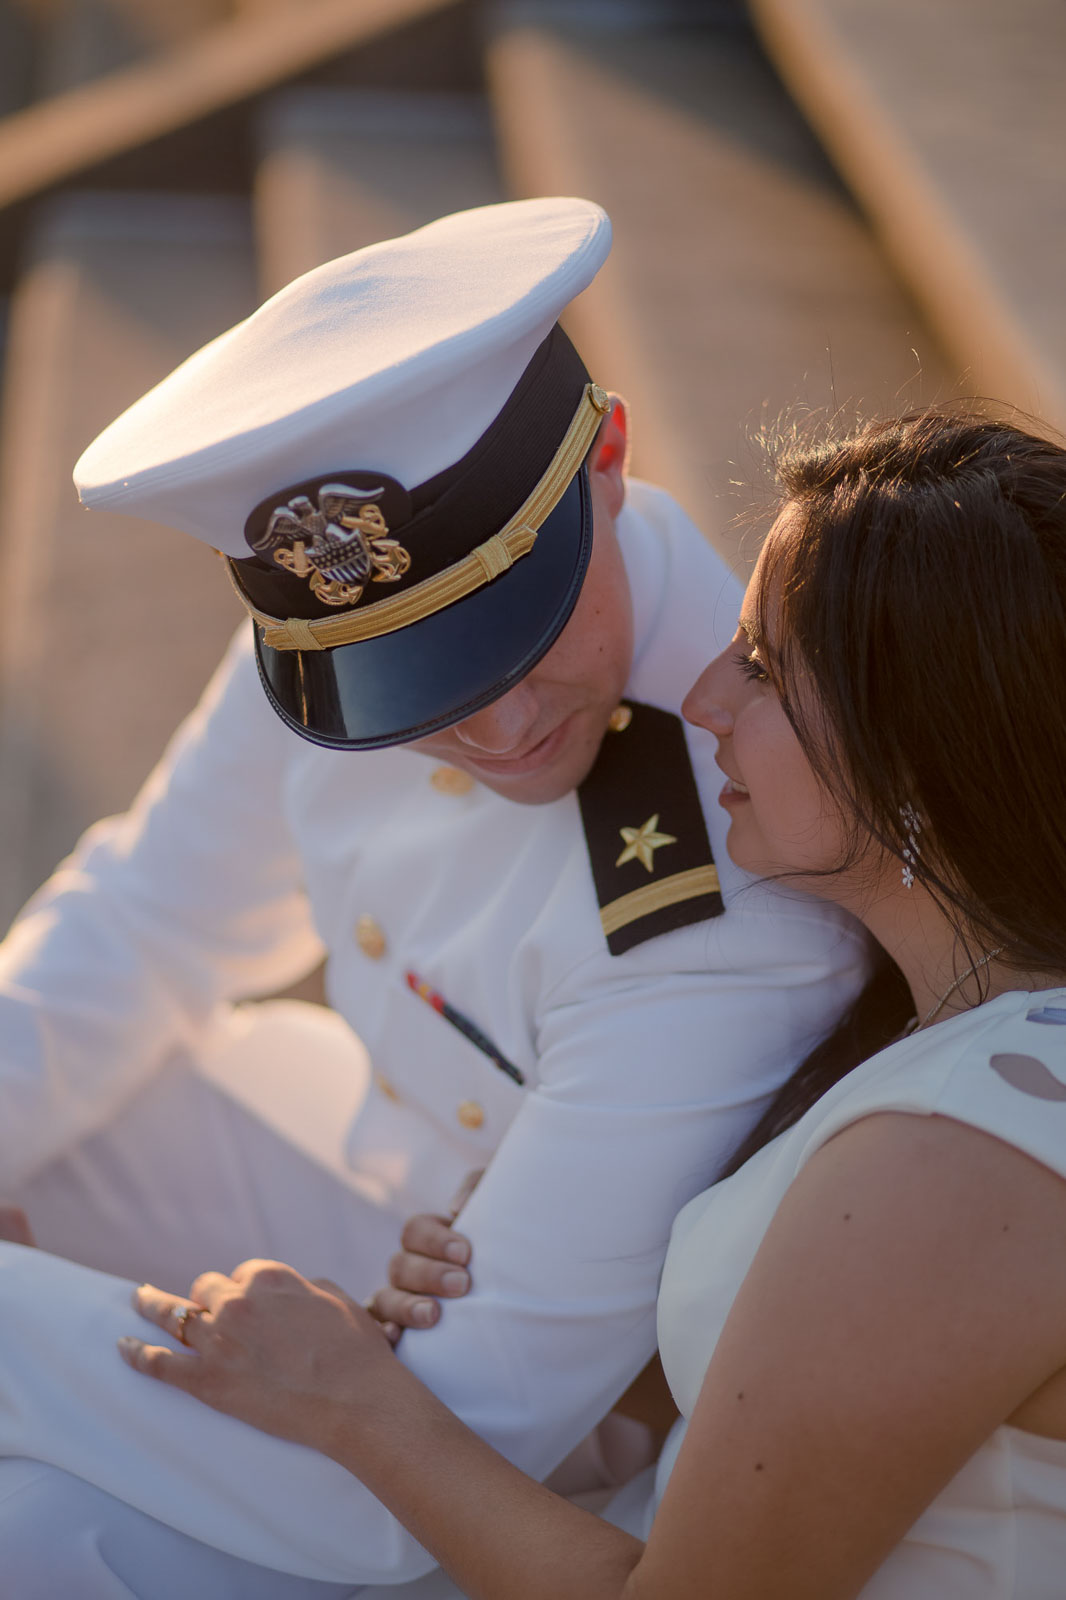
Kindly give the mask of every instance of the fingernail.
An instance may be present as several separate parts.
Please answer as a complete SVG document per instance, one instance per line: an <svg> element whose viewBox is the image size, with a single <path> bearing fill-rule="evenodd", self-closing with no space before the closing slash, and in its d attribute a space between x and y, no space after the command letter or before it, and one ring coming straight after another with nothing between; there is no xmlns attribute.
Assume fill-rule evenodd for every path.
<svg viewBox="0 0 1066 1600"><path fill-rule="evenodd" d="M415 1323L420 1326L430 1326L434 1319L436 1308L432 1301L419 1301L412 1307L412 1317Z"/></svg>
<svg viewBox="0 0 1066 1600"><path fill-rule="evenodd" d="M389 1343L394 1345L399 1341L401 1330L397 1324L392 1322L387 1322L382 1324L382 1330Z"/></svg>
<svg viewBox="0 0 1066 1600"><path fill-rule="evenodd" d="M442 1286L448 1294L463 1294L469 1286L469 1276L465 1271L451 1269L442 1273Z"/></svg>
<svg viewBox="0 0 1066 1600"><path fill-rule="evenodd" d="M462 1239L454 1239L448 1243L445 1249L445 1255L448 1260L465 1266L469 1258L470 1250L469 1243Z"/></svg>
<svg viewBox="0 0 1066 1600"><path fill-rule="evenodd" d="M141 1345L141 1341L134 1337L130 1336L121 1336L117 1342L120 1351L124 1356L133 1354Z"/></svg>

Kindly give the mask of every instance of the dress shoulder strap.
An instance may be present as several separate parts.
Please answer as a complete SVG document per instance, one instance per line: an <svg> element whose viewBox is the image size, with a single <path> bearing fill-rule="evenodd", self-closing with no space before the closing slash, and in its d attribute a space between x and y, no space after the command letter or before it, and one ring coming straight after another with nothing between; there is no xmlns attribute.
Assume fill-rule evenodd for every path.
<svg viewBox="0 0 1066 1600"><path fill-rule="evenodd" d="M1000 997L1018 1002L998 1017L994 1027L981 1033L958 1058L933 1107L936 1112L972 1124L1013 1145L1066 1178L1066 989Z"/></svg>
<svg viewBox="0 0 1066 1600"><path fill-rule="evenodd" d="M897 1041L842 1080L796 1124L795 1171L821 1146L847 1126L877 1112L894 1111L950 1117L996 1136L1066 1177L1066 988L1036 992L1013 991L933 1027Z"/></svg>

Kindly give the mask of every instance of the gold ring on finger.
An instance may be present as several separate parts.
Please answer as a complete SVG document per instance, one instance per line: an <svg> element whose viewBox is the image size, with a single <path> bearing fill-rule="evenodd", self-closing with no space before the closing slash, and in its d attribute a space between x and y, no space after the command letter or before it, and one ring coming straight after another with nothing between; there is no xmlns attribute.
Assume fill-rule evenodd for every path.
<svg viewBox="0 0 1066 1600"><path fill-rule="evenodd" d="M187 1335L187 1325L191 1319L195 1320L203 1314L201 1308L189 1305L183 1305L175 1312L174 1318L178 1340L187 1347L189 1343Z"/></svg>

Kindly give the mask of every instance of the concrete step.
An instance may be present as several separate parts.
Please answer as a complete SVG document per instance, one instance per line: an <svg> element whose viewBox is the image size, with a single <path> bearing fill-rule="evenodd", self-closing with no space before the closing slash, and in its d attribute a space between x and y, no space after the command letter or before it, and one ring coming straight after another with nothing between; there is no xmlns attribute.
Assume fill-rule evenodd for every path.
<svg viewBox="0 0 1066 1600"><path fill-rule="evenodd" d="M723 550L737 552L744 536L733 520L752 503L747 484L761 469L751 438L788 407L894 409L951 388L958 374L945 367L935 339L884 262L871 234L746 29L736 26L583 27L542 21L538 7L501 7L488 51L488 73L505 171L517 194L578 193L602 202L614 220L616 243L608 266L571 315L575 335L598 380L627 394L634 412L634 468L670 487Z"/></svg>
<svg viewBox="0 0 1066 1600"><path fill-rule="evenodd" d="M512 15L547 26L576 25L603 30L654 31L666 26L686 26L705 27L708 23L747 25L747 0L501 0Z"/></svg>
<svg viewBox="0 0 1066 1600"><path fill-rule="evenodd" d="M54 201L39 225L34 253L12 302L0 450L0 576L6 619L0 646L0 836L3 840L0 925L5 922L92 820L126 805L182 715L190 708L240 616L211 550L170 529L115 515L81 512L71 483L71 465L97 431L196 347L250 310L255 298L250 219L245 204L174 196L111 196L82 193Z"/></svg>
<svg viewBox="0 0 1066 1600"><path fill-rule="evenodd" d="M0 118L23 107L32 97L35 60L36 30L32 12L17 0L0 0Z"/></svg>
<svg viewBox="0 0 1066 1600"><path fill-rule="evenodd" d="M321 89L279 93L268 105L259 124L261 156L254 190L262 291L268 294L322 261L409 230L448 212L497 201L504 197L496 165L490 120L485 99L477 94Z"/></svg>
<svg viewBox="0 0 1066 1600"><path fill-rule="evenodd" d="M452 72L451 33L464 45L473 25L472 0L303 0L303 4L241 14L197 30L192 36L146 58L25 108L0 122L0 286L10 283L26 209L31 201L72 182L92 181L100 186L218 189L220 164L225 182L242 166L246 111L272 90L311 73L359 69L393 72L414 53L420 84L428 73Z"/></svg>
<svg viewBox="0 0 1066 1600"><path fill-rule="evenodd" d="M1062 85L1066 55L1066 8L1057 0L863 0L751 0L754 16L785 80L877 229L880 242L960 366L968 368L979 391L1036 412L1060 429L1066 428L1066 314L1062 291L1062 262L1066 246L1066 100Z"/></svg>
<svg viewBox="0 0 1066 1600"><path fill-rule="evenodd" d="M37 93L53 96L192 38L203 28L230 16L230 0L53 0Z"/></svg>

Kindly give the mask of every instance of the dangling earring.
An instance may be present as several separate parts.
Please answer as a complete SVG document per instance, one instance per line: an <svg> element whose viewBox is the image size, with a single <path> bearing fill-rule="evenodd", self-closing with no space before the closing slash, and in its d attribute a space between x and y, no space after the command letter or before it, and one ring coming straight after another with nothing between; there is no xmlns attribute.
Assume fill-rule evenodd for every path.
<svg viewBox="0 0 1066 1600"><path fill-rule="evenodd" d="M921 851L918 835L921 831L922 825L917 812L911 804L907 803L899 808L899 814L904 827L907 831L906 842L902 852L903 863L902 868L902 882L904 887L908 889L912 888L915 880L913 868L918 864Z"/></svg>

